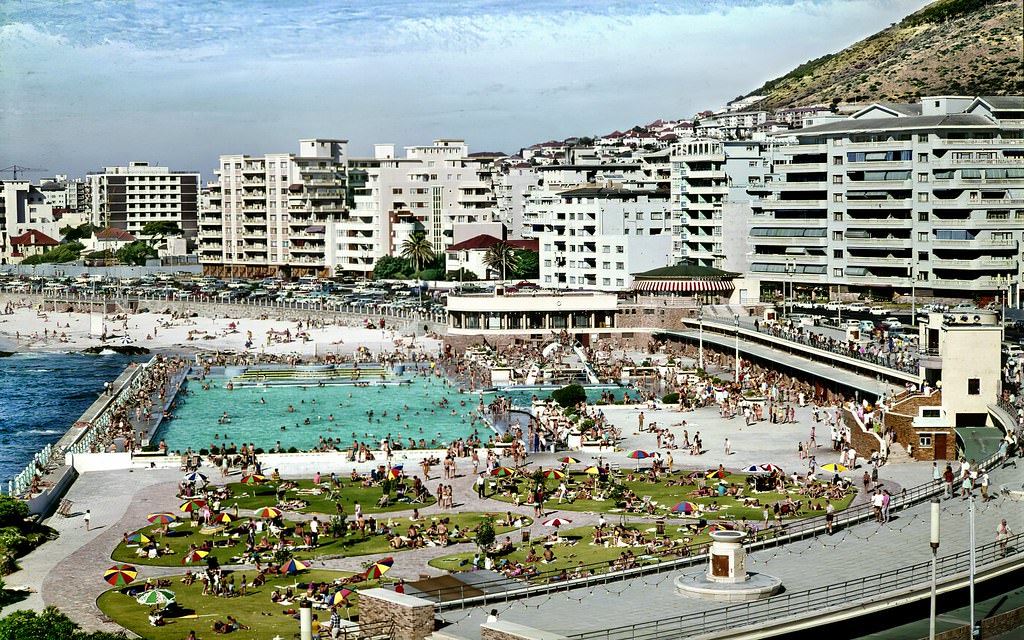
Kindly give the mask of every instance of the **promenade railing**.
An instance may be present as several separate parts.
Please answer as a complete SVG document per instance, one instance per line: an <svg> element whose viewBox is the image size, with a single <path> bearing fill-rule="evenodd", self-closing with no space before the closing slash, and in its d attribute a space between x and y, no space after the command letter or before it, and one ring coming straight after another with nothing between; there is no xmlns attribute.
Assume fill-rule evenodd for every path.
<svg viewBox="0 0 1024 640"><path fill-rule="evenodd" d="M768 599L722 607L639 623L569 635L570 640L667 640L749 627L771 623L778 626L788 619L799 619L886 600L893 595L917 588L926 589L931 581L931 561L925 561L876 574L802 591L782 594ZM975 556L976 572L983 572L986 567L1007 564L1020 565L1024 557L1024 534L1017 534L1004 541L991 542L977 547ZM970 549L937 558L936 576L941 583L970 571Z"/></svg>
<svg viewBox="0 0 1024 640"><path fill-rule="evenodd" d="M125 306L128 302L158 304L209 304L227 307L234 306L271 311L298 311L336 313L359 317L379 318L410 321L423 321L441 324L447 323L447 311L434 305L417 308L381 303L359 304L328 298L313 300L298 300L258 298L242 298L226 300L191 295L187 296L130 294L104 295L79 292L74 294L44 295L44 302L61 304L88 303L113 303Z"/></svg>
<svg viewBox="0 0 1024 640"><path fill-rule="evenodd" d="M777 342L786 343L818 351L823 355L837 355L907 374L917 375L919 371L919 364L916 357L910 360L903 360L901 356L888 357L888 355L878 355L851 349L846 343L830 342L825 339L816 339L803 335L792 335L788 332L776 332L765 326L755 327L740 325L740 331L754 332L772 338ZM706 317L703 322L704 329L720 331L729 330L734 332L737 325L724 321L708 320ZM689 322L693 323L697 320L690 318Z"/></svg>

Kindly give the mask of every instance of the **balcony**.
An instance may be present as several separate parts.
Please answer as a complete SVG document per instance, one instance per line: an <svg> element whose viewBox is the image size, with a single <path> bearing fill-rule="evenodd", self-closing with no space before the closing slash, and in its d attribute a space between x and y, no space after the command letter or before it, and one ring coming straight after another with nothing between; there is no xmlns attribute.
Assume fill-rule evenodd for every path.
<svg viewBox="0 0 1024 640"><path fill-rule="evenodd" d="M775 173L783 173L805 171L813 171L826 172L828 169L828 163L824 160L819 162L805 163L776 164L774 167Z"/></svg>
<svg viewBox="0 0 1024 640"><path fill-rule="evenodd" d="M882 228L909 228L913 226L913 220L902 218L868 218L870 219L859 218L855 219L846 217L845 221L849 229L864 228L869 228L873 229Z"/></svg>
<svg viewBox="0 0 1024 640"><path fill-rule="evenodd" d="M844 206L848 209L878 209L882 208L891 209L905 209L913 207L913 202L911 198L899 199L880 198L876 199L847 199Z"/></svg>
<svg viewBox="0 0 1024 640"><path fill-rule="evenodd" d="M965 148L980 147L1020 145L1024 145L1024 138L997 138L971 139L940 138L935 139L935 147L946 147Z"/></svg>
<svg viewBox="0 0 1024 640"><path fill-rule="evenodd" d="M847 254L846 260L849 265L871 265L897 267L906 267L911 257L894 256L880 257L878 256L864 257Z"/></svg>
<svg viewBox="0 0 1024 640"><path fill-rule="evenodd" d="M760 206L767 210L792 209L827 208L827 202L825 199L805 200L789 200L767 199L753 202L753 206Z"/></svg>
<svg viewBox="0 0 1024 640"><path fill-rule="evenodd" d="M759 237L750 236L749 243L753 245L792 247L826 247L828 243L827 237Z"/></svg>
<svg viewBox="0 0 1024 640"><path fill-rule="evenodd" d="M804 182L775 182L771 183L765 187L780 192L807 191L820 191L824 192L828 190L828 184L824 181L806 181Z"/></svg>
<svg viewBox="0 0 1024 640"><path fill-rule="evenodd" d="M872 237L860 238L847 236L845 240L846 245L850 247L875 248L911 248L911 238L882 238Z"/></svg>
<svg viewBox="0 0 1024 640"><path fill-rule="evenodd" d="M1001 282L992 277L983 277L975 279L947 279L939 277L933 273L933 277L929 284L933 287L938 288L960 289L969 290L976 290L1005 288L1005 282Z"/></svg>
<svg viewBox="0 0 1024 640"><path fill-rule="evenodd" d="M981 269L998 268L1014 268L1017 264L1016 258L997 258L988 257L966 260L933 258L930 263L933 268Z"/></svg>

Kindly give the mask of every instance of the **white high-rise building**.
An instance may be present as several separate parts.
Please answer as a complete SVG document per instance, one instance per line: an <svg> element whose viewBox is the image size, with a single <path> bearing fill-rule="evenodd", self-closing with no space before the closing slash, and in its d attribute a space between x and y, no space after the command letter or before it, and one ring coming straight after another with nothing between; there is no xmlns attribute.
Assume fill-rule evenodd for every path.
<svg viewBox="0 0 1024 640"><path fill-rule="evenodd" d="M216 181L209 184L209 205L201 217L199 238L200 260L205 270L216 275L256 276L263 275L331 275L328 239L334 237L333 225L348 213L347 175L348 163L347 141L334 139L304 139L299 141L299 154L276 153L258 157L236 154L221 156Z"/></svg>
<svg viewBox="0 0 1024 640"><path fill-rule="evenodd" d="M671 229L672 225L669 192L609 187L585 186L555 193L537 192L528 196L525 216L539 241L541 285L552 288L602 290L609 291L629 289L633 274L673 263Z"/></svg>
<svg viewBox="0 0 1024 640"><path fill-rule="evenodd" d="M158 221L175 222L186 239L195 239L197 232L200 176L198 172L184 171L173 171L166 167L156 166L146 162L132 162L127 166L105 167L103 171L88 174L91 195L92 219L94 224L122 229L134 235L140 235L142 228L148 223Z"/></svg>
<svg viewBox="0 0 1024 640"><path fill-rule="evenodd" d="M751 271L778 287L792 279L797 286L824 291L864 293L890 299L894 294L967 298L992 298L1002 294L1018 300L1021 281L1021 250L1024 245L1024 96L970 97L923 97L920 104L876 104L862 109L848 118L794 131L795 144L778 148L771 182L758 190L747 234L752 248Z"/></svg>

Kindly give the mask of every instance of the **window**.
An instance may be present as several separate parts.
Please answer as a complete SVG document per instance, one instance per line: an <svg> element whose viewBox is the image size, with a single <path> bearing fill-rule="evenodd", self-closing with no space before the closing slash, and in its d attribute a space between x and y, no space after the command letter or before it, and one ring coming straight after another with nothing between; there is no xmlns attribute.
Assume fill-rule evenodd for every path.
<svg viewBox="0 0 1024 640"><path fill-rule="evenodd" d="M924 262L929 260L929 253L927 252L918 252L918 261L920 262Z"/></svg>
<svg viewBox="0 0 1024 640"><path fill-rule="evenodd" d="M967 391L968 395L980 395L980 378L969 378L967 381Z"/></svg>
<svg viewBox="0 0 1024 640"><path fill-rule="evenodd" d="M618 254L624 253L624 246L620 245L617 245L616 248L616 253L620 253Z"/></svg>
<svg viewBox="0 0 1024 640"><path fill-rule="evenodd" d="M842 259L843 257L843 250L839 249L835 249L834 251L833 249L833 257L837 259Z"/></svg>
<svg viewBox="0 0 1024 640"><path fill-rule="evenodd" d="M833 163L831 164L838 166L843 165L843 157L841 156L834 156L833 159Z"/></svg>
<svg viewBox="0 0 1024 640"><path fill-rule="evenodd" d="M843 221L843 213L841 212L833 212L833 220L839 222Z"/></svg>
<svg viewBox="0 0 1024 640"><path fill-rule="evenodd" d="M920 202L928 202L929 198L929 194L926 192L919 192L917 195L917 201Z"/></svg>
<svg viewBox="0 0 1024 640"><path fill-rule="evenodd" d="M841 231L833 231L832 238L835 241L842 241L843 239L843 232Z"/></svg>
<svg viewBox="0 0 1024 640"><path fill-rule="evenodd" d="M611 279L609 278L603 278L602 281L602 286L610 286L611 284Z"/></svg>
<svg viewBox="0 0 1024 640"><path fill-rule="evenodd" d="M843 275L843 269L841 268L834 268L833 271L833 277L841 278Z"/></svg>
<svg viewBox="0 0 1024 640"><path fill-rule="evenodd" d="M842 202L843 200L843 194L841 193L837 193L833 194L833 201L836 202Z"/></svg>
<svg viewBox="0 0 1024 640"><path fill-rule="evenodd" d="M611 247L607 245L603 245L602 248L602 253L610 253Z"/></svg>
<svg viewBox="0 0 1024 640"><path fill-rule="evenodd" d="M918 154L918 163L928 163L928 154L926 153L922 153Z"/></svg>
<svg viewBox="0 0 1024 640"><path fill-rule="evenodd" d="M918 181L921 182L928 182L929 180L929 174L926 172L921 172L917 174L918 176Z"/></svg>
<svg viewBox="0 0 1024 640"><path fill-rule="evenodd" d="M919 437L919 448L928 448L932 447L932 434L920 434Z"/></svg>
<svg viewBox="0 0 1024 640"><path fill-rule="evenodd" d="M615 280L616 286L624 286L624 279L620 278L618 278Z"/></svg>
<svg viewBox="0 0 1024 640"><path fill-rule="evenodd" d="M607 270L612 268L611 267L611 262L605 261L603 262L602 263L602 268Z"/></svg>
<svg viewBox="0 0 1024 640"><path fill-rule="evenodd" d="M928 232L918 232L918 242L928 242Z"/></svg>
<svg viewBox="0 0 1024 640"><path fill-rule="evenodd" d="M922 222L927 222L929 218L929 213L927 212L918 212L918 220Z"/></svg>
<svg viewBox="0 0 1024 640"><path fill-rule="evenodd" d="M841 174L837 174L832 176L832 183L835 184L842 184L843 182L843 177Z"/></svg>
<svg viewBox="0 0 1024 640"><path fill-rule="evenodd" d="M920 271L917 276L918 281L928 281L929 277L929 272L927 271Z"/></svg>
<svg viewBox="0 0 1024 640"><path fill-rule="evenodd" d="M625 269L624 264L623 262L616 262L616 270L623 270Z"/></svg>

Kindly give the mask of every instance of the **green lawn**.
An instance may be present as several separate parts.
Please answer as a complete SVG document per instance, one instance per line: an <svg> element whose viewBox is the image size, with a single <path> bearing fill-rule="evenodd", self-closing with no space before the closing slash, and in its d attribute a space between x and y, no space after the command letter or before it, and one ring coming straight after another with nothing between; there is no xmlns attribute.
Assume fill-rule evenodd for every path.
<svg viewBox="0 0 1024 640"><path fill-rule="evenodd" d="M352 575L348 573L317 570L303 572L295 576L268 576L267 584L257 589L249 588L245 597L221 598L202 595L202 583L198 581L188 586L181 583L181 576L174 576L170 589L176 593L176 601L184 611L184 617L169 619L167 626L153 627L148 622L149 607L139 604L131 597L116 589L106 591L99 598L97 604L104 613L118 623L148 640L180 640L194 629L198 638L209 639L215 637L212 627L214 621L224 622L229 614L252 630L236 632L231 635L248 640L270 640L277 635L290 640L299 630L298 620L282 612L289 608L298 609L298 604L283 606L270 602L270 592L276 587L282 588L308 582L327 582ZM240 584L242 574L250 580L256 575L254 571L233 573L236 584ZM357 611L358 596L354 593L348 598L353 605L348 614L354 616ZM324 623L330 617L329 611L314 611ZM364 583L360 588L378 586L375 581Z"/></svg>
<svg viewBox="0 0 1024 640"><path fill-rule="evenodd" d="M191 543L200 546L208 539L216 545L211 554L222 564L236 564L245 547L245 536L230 537L230 532L239 528L248 519L244 518L227 526L226 532L218 535L205 535L200 533L198 528L189 527L187 523L171 530L170 534L157 537L152 532L158 525L149 525L137 531L157 540L161 547L167 543L175 553L153 559L140 558L135 555L137 548L120 542L111 555L115 561L140 565L179 566ZM402 551L391 549L389 542L383 535L363 535L358 532L348 532L342 537L336 539L325 533L320 536L319 545L315 550L299 550L294 554L296 558L305 560L330 556L353 556L398 553ZM488 513L466 512L465 513L424 515L418 523L421 529L430 526L432 521L447 518L449 531L456 526L463 530L475 529L486 517L493 517L496 521L504 516L500 513ZM406 517L380 518L385 523L390 522L397 533L404 535L412 521ZM512 527L495 525L495 533L507 533ZM286 538L294 523L286 521ZM453 543L470 541L465 538L453 539ZM525 526L529 526L533 520L524 517ZM261 533L257 538L257 542L263 538ZM269 537L270 542L274 542L275 538Z"/></svg>
<svg viewBox="0 0 1024 640"><path fill-rule="evenodd" d="M651 502L658 503L654 514L659 516L672 515L668 510L681 501L686 501L708 506L715 502L719 508L715 511L706 511L702 517L712 519L762 520L763 506L743 506L743 498L725 497L696 497L692 494L697 490L696 480L687 479L688 471L678 472L671 477L672 481L685 481L683 486L668 486L664 476L656 483L646 482L638 473L633 481L628 480L629 469L623 469L619 478L613 480L632 492L639 501L649 496ZM553 479L545 479L545 486L549 491L544 505L546 509L618 514L623 512L624 503L611 500L581 499L559 503L554 493L561 481ZM824 500L810 501L823 509L814 510L807 508L812 505L798 493L784 494L772 491L754 492L749 487L745 490L744 498L755 498L763 505L769 505L790 496L796 501L805 502L799 518L823 515ZM517 477L515 481L516 491L500 491L489 497L504 502L514 502L517 493L520 504L531 502L528 493L535 483L531 479ZM593 486L594 478L581 472L570 472L570 487ZM723 479L726 483L744 487L749 474L730 473ZM856 494L852 490L841 501L835 502L837 510L845 509ZM718 480L707 480L707 487L713 487ZM500 486L508 484L507 480L501 479Z"/></svg>
<svg viewBox="0 0 1024 640"><path fill-rule="evenodd" d="M571 546L560 542L553 545L554 560L547 564L539 562L532 565L539 572L557 571L563 569L570 570L582 563L586 565L611 562L627 549L632 551L640 564L658 561L653 557L642 557L646 552L643 546L617 547L593 544L594 527L587 526L560 530L559 539L577 543ZM710 543L710 536L705 533L700 533L696 526L682 526L678 523L666 525L664 537L690 544ZM467 569L475 554L471 552L449 555L432 560L428 563L435 568L455 572ZM546 543L542 538L526 543L516 541L515 550L496 559L506 558L510 561L525 562L531 545L538 556L543 553ZM655 531L654 522L630 522L625 526L629 530L643 532L647 539L653 538Z"/></svg>
<svg viewBox="0 0 1024 640"><path fill-rule="evenodd" d="M395 493L391 494L392 504L382 508L375 506L383 494L381 487L364 487L357 483L352 483L348 477L343 478L338 500L331 500L329 481L325 476L319 488L323 492L319 495L300 494L299 492L315 489L312 479L293 480L287 477L283 480L295 482L298 486L285 492L285 500L301 499L310 504L296 511L333 515L337 513L337 504L341 504L347 514L352 515L356 501L360 504L364 513L377 513L410 510L416 507L421 508L432 504L436 501L433 496L425 503L394 502ZM237 502L240 509L257 509L267 506L277 506L276 483L272 483L267 475L268 482L255 486L248 486L241 483L232 483L227 486L234 497L226 501L222 501L222 506L229 506ZM427 486L432 492L435 487Z"/></svg>

